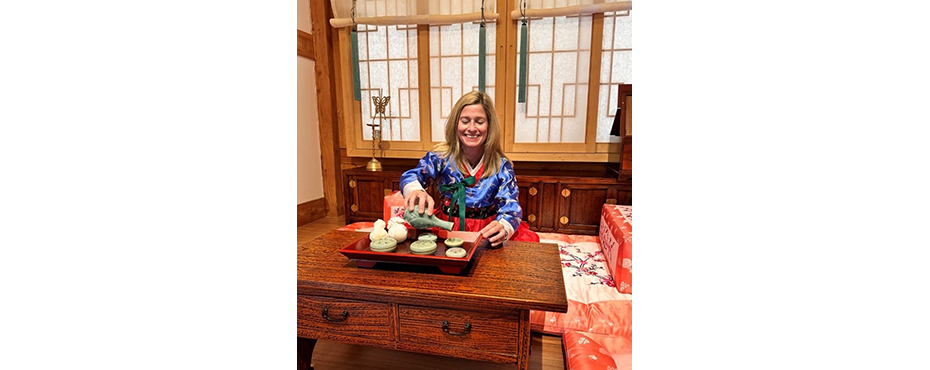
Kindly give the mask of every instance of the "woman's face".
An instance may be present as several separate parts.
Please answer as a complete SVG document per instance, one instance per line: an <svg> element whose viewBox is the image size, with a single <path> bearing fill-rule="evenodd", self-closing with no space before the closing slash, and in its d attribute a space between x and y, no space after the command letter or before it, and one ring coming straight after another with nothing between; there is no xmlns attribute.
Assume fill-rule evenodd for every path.
<svg viewBox="0 0 930 370"><path fill-rule="evenodd" d="M485 111L481 104L473 104L464 107L459 116L458 124L457 128L458 136L464 148L470 148L472 149L483 148L483 144L486 138L488 124Z"/></svg>

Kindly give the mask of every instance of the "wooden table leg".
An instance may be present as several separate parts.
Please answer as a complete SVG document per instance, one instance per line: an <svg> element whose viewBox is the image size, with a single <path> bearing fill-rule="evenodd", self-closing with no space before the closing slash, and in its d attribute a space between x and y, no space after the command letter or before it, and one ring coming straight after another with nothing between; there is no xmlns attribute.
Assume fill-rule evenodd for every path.
<svg viewBox="0 0 930 370"><path fill-rule="evenodd" d="M531 346L531 337L529 317L529 310L522 310L520 313L520 320L518 326L518 341L519 339L518 350L517 366L519 370L527 370L528 368L529 357Z"/></svg>
<svg viewBox="0 0 930 370"><path fill-rule="evenodd" d="M313 339L297 337L297 370L314 370L311 363L312 353L314 348L317 341L316 339Z"/></svg>

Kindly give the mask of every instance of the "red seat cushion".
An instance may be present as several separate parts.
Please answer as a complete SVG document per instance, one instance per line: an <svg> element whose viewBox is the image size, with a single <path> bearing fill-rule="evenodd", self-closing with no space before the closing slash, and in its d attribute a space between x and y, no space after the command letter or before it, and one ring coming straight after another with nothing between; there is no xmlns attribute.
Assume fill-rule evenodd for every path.
<svg viewBox="0 0 930 370"><path fill-rule="evenodd" d="M562 338L565 355L565 368L573 370L605 370L632 369L632 342L625 337L585 333L574 331L568 331L563 334Z"/></svg>

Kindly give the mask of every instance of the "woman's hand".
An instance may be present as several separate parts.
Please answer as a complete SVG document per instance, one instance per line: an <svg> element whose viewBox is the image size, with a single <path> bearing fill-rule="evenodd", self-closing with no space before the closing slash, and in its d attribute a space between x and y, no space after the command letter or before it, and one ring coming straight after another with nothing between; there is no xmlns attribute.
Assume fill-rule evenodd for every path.
<svg viewBox="0 0 930 370"><path fill-rule="evenodd" d="M486 225L480 232L483 236L489 240L492 247L497 247L501 245L507 238L509 236L507 231L500 222L495 220Z"/></svg>
<svg viewBox="0 0 930 370"><path fill-rule="evenodd" d="M406 196L405 201L406 207L408 211L413 211L422 214L425 209L427 216L432 215L435 203L433 198L424 190L415 190Z"/></svg>

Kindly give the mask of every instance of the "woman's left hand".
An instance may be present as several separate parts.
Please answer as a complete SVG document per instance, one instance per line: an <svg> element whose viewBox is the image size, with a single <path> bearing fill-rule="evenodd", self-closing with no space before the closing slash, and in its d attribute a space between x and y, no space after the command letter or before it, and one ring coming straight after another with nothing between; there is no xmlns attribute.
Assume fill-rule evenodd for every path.
<svg viewBox="0 0 930 370"><path fill-rule="evenodd" d="M495 220L496 221L492 221L479 231L483 237L489 239L492 247L496 247L501 245L508 237L507 232L500 222Z"/></svg>

